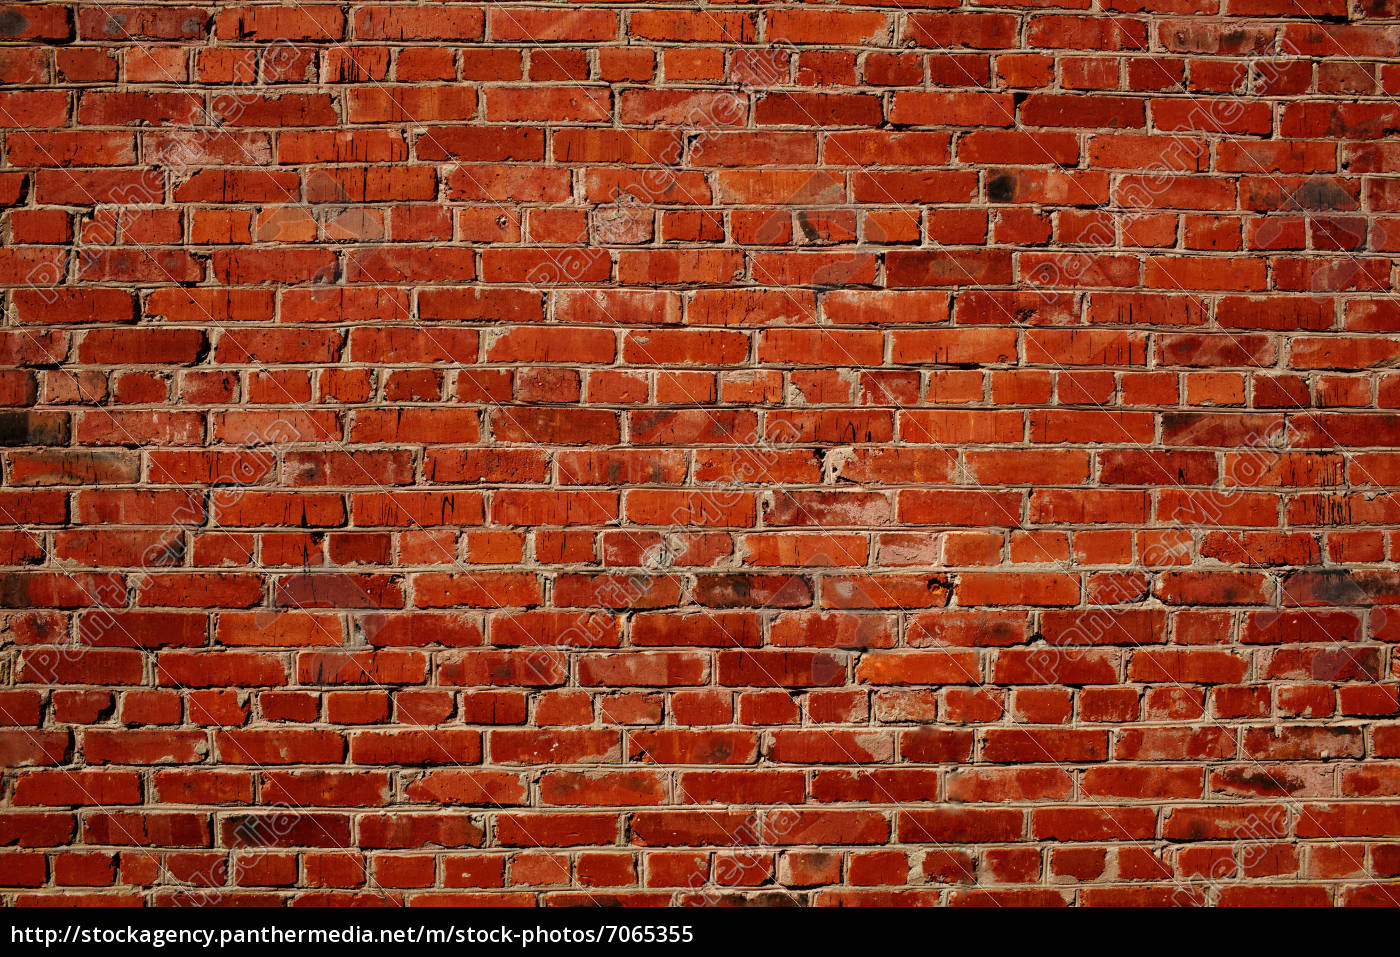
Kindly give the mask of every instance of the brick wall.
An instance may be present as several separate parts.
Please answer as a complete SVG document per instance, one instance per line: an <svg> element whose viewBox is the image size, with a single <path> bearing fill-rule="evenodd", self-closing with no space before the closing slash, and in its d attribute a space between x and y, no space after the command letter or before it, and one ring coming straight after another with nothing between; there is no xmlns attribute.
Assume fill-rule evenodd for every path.
<svg viewBox="0 0 1400 957"><path fill-rule="evenodd" d="M0 882L5 902L434 902L1368 903L1400 900L1400 574L1400 372L1394 253L1400 245L1400 8L1391 0L1104 0L680 4L33 4L1 7L0 492Z"/></svg>

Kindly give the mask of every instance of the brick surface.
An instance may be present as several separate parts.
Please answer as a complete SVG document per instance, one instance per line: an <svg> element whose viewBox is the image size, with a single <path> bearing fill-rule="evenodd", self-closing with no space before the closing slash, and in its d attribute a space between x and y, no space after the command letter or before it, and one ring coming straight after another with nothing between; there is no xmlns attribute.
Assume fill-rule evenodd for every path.
<svg viewBox="0 0 1400 957"><path fill-rule="evenodd" d="M117 3L22 3L0 7L0 900L138 903L778 902L947 904L1394 903L1400 900L1400 353L1395 256L1400 244L1400 7L1379 0L1128 2L693 4Z"/></svg>

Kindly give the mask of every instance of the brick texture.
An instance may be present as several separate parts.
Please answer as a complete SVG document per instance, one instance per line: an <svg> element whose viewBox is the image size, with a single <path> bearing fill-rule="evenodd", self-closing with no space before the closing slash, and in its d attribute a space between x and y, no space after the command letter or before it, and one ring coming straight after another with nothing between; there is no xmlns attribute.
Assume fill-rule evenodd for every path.
<svg viewBox="0 0 1400 957"><path fill-rule="evenodd" d="M137 3L0 5L0 407L0 898L9 903L713 903L1350 904L1400 901L1400 305L1393 295L1400 238L1400 10L1393 0L942 0L899 3Z"/></svg>

